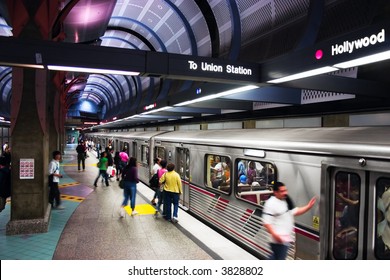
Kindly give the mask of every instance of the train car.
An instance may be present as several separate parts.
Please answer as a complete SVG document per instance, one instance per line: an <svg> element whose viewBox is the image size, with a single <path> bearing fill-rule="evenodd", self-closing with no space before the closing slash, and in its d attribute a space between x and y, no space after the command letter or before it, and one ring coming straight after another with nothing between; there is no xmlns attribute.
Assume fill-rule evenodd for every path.
<svg viewBox="0 0 390 280"><path fill-rule="evenodd" d="M183 208L261 258L267 258L270 252L268 245L268 235L262 224L262 206L272 193L272 182L283 181L296 205L305 205L312 196L318 196L318 202L309 212L302 216L296 217L295 224L296 243L290 248L289 258L304 259L390 259L390 151L389 130L384 127L358 127L356 128L314 128L185 131L176 131L152 135L149 142L155 145L150 150L153 154L158 153L163 158L175 163L176 169L182 178L184 190L180 200Z"/></svg>
<svg viewBox="0 0 390 280"><path fill-rule="evenodd" d="M125 147L130 157L131 156L137 158L138 162L139 171L138 172L139 179L143 182L147 184L149 181L151 175L153 164L153 159L157 156L165 159L165 151L159 150L154 151L154 143L153 138L154 136L165 132L149 131L141 131L139 132L131 132L97 133L90 133L86 136L93 139L94 143L100 142L103 148L108 146L110 142L114 151L122 151Z"/></svg>

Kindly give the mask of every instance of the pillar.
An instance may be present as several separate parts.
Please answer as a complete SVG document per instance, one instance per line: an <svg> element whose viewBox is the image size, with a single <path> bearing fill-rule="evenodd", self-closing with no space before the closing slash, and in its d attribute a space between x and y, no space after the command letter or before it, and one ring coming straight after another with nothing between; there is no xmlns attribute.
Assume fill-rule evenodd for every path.
<svg viewBox="0 0 390 280"><path fill-rule="evenodd" d="M47 106L54 103L53 96L48 94L52 89L48 70L28 68L13 68L12 74L11 124L12 158L12 165L11 180L12 184L11 203L11 216L6 228L6 235L19 234L26 234L47 232L48 228L51 208L48 202L48 165L51 155L49 148L49 138L52 130L53 122L49 121L54 116L49 114L52 106ZM45 40L50 39L50 31L53 20L57 15L59 2L50 0L32 1L15 0L6 2L15 37L28 39ZM51 134L54 139L56 134Z"/></svg>

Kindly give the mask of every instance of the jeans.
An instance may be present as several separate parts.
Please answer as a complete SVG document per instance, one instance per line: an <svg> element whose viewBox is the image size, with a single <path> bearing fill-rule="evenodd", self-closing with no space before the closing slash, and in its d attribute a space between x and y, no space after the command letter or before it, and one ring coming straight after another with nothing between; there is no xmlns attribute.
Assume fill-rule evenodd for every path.
<svg viewBox="0 0 390 280"><path fill-rule="evenodd" d="M271 243L271 248L273 252L269 259L270 260L284 260L286 259L289 247L288 245L276 243Z"/></svg>
<svg viewBox="0 0 390 280"><path fill-rule="evenodd" d="M158 200L156 207L156 211L159 211L160 212L161 205L165 205L163 204L165 200L164 198L165 194L165 192L164 191L160 191L160 188L158 188L155 193L155 198L159 199Z"/></svg>
<svg viewBox="0 0 390 280"><path fill-rule="evenodd" d="M164 202L166 210L166 217L164 217L168 220L172 219L172 202L173 204L173 216L174 218L178 218L178 210L180 194L178 193L171 192L167 191L163 191L165 192Z"/></svg>
<svg viewBox="0 0 390 280"><path fill-rule="evenodd" d="M129 198L130 200L130 206L133 211L135 209L136 195L137 190L137 186L136 182L126 181L124 181L124 190L123 188L124 194L124 200L122 204L123 208L124 207L128 205Z"/></svg>
<svg viewBox="0 0 390 280"><path fill-rule="evenodd" d="M104 176L103 177L105 181L106 186L109 186L108 177L107 171L105 170L99 170L99 174L94 183L94 185L96 185L100 176Z"/></svg>
<svg viewBox="0 0 390 280"><path fill-rule="evenodd" d="M80 163L82 163L82 167L84 171L85 169L85 157L84 153L82 154L78 154L77 158L78 160L78 169L80 172Z"/></svg>
<svg viewBox="0 0 390 280"><path fill-rule="evenodd" d="M49 202L53 207L56 206L56 207L60 205L61 204L59 188L58 187L58 183L56 182L52 182L49 187L50 187L49 194ZM55 201L55 205L54 203Z"/></svg>

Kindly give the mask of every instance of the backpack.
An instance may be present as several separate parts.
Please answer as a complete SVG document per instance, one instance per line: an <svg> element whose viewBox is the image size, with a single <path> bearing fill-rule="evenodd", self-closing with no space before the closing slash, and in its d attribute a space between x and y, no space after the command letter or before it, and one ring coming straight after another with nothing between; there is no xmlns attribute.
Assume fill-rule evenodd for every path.
<svg viewBox="0 0 390 280"><path fill-rule="evenodd" d="M158 175L156 172L151 178L149 181L150 185L151 188L155 190L158 188L159 188L159 180Z"/></svg>

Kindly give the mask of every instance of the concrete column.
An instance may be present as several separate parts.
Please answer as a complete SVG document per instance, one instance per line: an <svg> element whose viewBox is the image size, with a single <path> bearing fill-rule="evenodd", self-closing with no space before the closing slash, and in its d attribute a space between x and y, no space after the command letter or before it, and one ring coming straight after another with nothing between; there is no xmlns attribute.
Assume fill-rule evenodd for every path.
<svg viewBox="0 0 390 280"><path fill-rule="evenodd" d="M47 70L22 68L13 68L12 79L11 118L12 164L11 178L12 182L11 207L11 218L7 225L6 230L6 235L36 233L47 232L49 223L50 211L48 200L48 164L51 157L49 150L49 120L52 120L53 116L49 116L48 99L53 99L48 94L51 81ZM41 1L6 1L13 28L14 36L25 39L46 40L50 39L51 26L58 13L59 1L45 0ZM28 163L29 167L23 164Z"/></svg>
<svg viewBox="0 0 390 280"><path fill-rule="evenodd" d="M11 104L11 120L12 152L12 172L11 219L7 225L6 232L7 235L47 232L50 214L50 207L48 207L48 186L47 171L49 159L49 137L47 121L47 90L48 74L46 70L24 69L13 68L13 94ZM23 178L27 175L20 172L27 169L21 165L27 160L33 161L33 166L31 172L32 178Z"/></svg>

